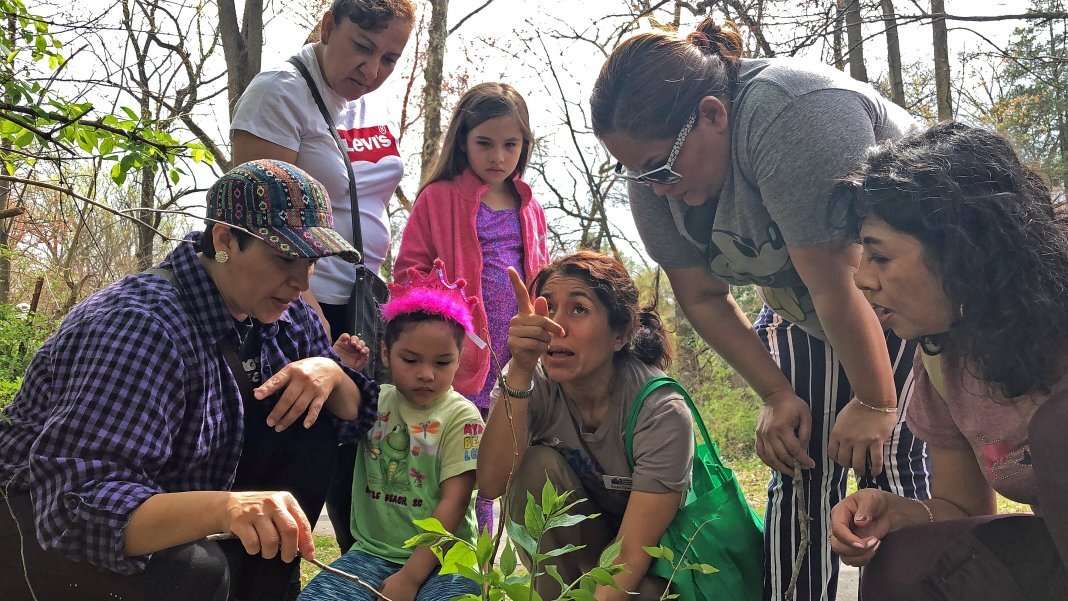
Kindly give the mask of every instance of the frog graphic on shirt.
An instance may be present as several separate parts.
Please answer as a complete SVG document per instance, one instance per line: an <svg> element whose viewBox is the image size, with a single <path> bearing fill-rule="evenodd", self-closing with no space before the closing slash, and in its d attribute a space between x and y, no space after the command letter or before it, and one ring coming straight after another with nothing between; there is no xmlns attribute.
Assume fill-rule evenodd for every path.
<svg viewBox="0 0 1068 601"><path fill-rule="evenodd" d="M392 428L392 430L379 441L376 453L385 485L408 481L407 467L410 447L410 438L406 424L402 421Z"/></svg>

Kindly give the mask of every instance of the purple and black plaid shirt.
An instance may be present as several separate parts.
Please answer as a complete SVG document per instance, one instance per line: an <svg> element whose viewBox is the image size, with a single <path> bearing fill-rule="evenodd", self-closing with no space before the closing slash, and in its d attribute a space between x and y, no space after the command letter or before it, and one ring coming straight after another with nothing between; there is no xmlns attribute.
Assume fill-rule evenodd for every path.
<svg viewBox="0 0 1068 601"><path fill-rule="evenodd" d="M124 532L131 513L154 493L230 489L243 444L243 408L238 385L216 347L219 338L236 335L235 324L214 284L198 260L192 244L181 243L162 263L174 273L176 286L148 274L133 274L91 296L73 309L32 360L20 391L0 421L0 485L12 492L29 490L33 501L38 539L43 548L122 574L143 571L148 558L124 556ZM262 328L261 367L264 379L294 360L315 356L336 358L315 313L299 299L273 324ZM355 439L373 423L377 405L377 385L346 368L364 397L355 422L337 422L340 438Z"/></svg>

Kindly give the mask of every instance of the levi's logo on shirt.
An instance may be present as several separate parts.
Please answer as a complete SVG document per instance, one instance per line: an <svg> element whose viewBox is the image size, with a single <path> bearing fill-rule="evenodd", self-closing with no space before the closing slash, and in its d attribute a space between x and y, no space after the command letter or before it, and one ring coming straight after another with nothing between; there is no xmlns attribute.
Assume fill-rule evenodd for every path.
<svg viewBox="0 0 1068 601"><path fill-rule="evenodd" d="M348 157L350 161L363 161L375 163L387 156L399 156L396 140L386 125L379 125L338 131L339 136L348 146Z"/></svg>

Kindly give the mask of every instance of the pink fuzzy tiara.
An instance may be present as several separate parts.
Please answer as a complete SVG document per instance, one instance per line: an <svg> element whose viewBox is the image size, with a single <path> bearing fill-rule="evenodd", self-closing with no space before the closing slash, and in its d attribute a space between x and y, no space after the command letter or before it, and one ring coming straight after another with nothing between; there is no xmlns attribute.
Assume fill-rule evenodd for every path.
<svg viewBox="0 0 1068 601"><path fill-rule="evenodd" d="M460 325L468 336L477 339L473 325L472 310L479 302L477 297L464 297L465 280L461 278L451 283L447 280L443 260L436 259L430 272L425 274L414 268L410 268L395 277L395 283L388 285L392 297L382 308L383 319L388 322L401 315L418 312L423 312L440 316Z"/></svg>

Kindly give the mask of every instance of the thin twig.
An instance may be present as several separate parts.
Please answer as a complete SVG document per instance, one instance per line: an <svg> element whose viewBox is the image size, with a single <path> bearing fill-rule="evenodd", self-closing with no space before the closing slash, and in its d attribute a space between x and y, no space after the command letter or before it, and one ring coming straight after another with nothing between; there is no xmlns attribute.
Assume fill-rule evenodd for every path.
<svg viewBox="0 0 1068 601"><path fill-rule="evenodd" d="M129 214L135 212L148 212L177 214L227 226L233 229L239 230L257 239L264 240L262 236L243 227L227 222L205 217L200 217L181 210L160 209L141 207L126 209L116 209L75 192L70 188L42 181L4 175L0 175L0 181L8 181L58 191L78 200L99 208L119 217L133 221L138 224L149 229L167 241L184 242L184 239L168 236L146 222Z"/></svg>
<svg viewBox="0 0 1068 601"><path fill-rule="evenodd" d="M380 598L386 601L394 601L357 576L325 564L317 559L305 557L298 553L298 557L305 561L309 562L323 570L356 583L365 588L374 594L376 599ZM204 540L211 542L218 542L239 539L236 535L230 532L207 535Z"/></svg>
<svg viewBox="0 0 1068 601"><path fill-rule="evenodd" d="M128 131L121 128L105 124L101 118L91 120L80 120L78 124L115 134L119 136L154 148L165 155L171 151L184 149L183 145L172 145L151 141L135 131ZM68 115L46 111L38 107L25 107L4 102L0 102L0 111L8 111L23 114L37 118L45 118L58 121L69 119ZM10 115L3 115L5 119L12 120ZM45 135L41 137L51 140L51 136ZM23 124L19 125L25 128L32 129Z"/></svg>
<svg viewBox="0 0 1068 601"><path fill-rule="evenodd" d="M504 391L505 409L513 441L513 455L503 495L501 497L501 507L500 516L494 538L493 550L490 561L494 561L497 555L502 537L506 529L506 518L509 514L510 507L508 499L513 475L516 469L519 455L518 439L514 425L510 395ZM488 345L492 359L499 375L503 373L503 369L490 341ZM488 598L488 582L483 585L483 597ZM487 340L491 339L487 331ZM533 579L531 585L533 591Z"/></svg>
<svg viewBox="0 0 1068 601"><path fill-rule="evenodd" d="M480 12L493 2L495 0L486 0L484 3L469 13L451 28L447 30L447 36L452 34L462 26L466 21Z"/></svg>
<svg viewBox="0 0 1068 601"><path fill-rule="evenodd" d="M661 601L666 600L671 590L671 584L677 574L692 546L692 544L703 528L717 518L711 518L702 522L690 537L688 537L686 545L678 559L678 562L674 564L672 572L668 580L667 585L660 598Z"/></svg>
<svg viewBox="0 0 1068 601"><path fill-rule="evenodd" d="M793 597L803 562L808 552L810 544L810 524L811 518L808 512L806 495L804 491L804 476L799 463L794 463L793 486L796 518L800 538L793 564L791 580L783 599L789 599Z"/></svg>
<svg viewBox="0 0 1068 601"><path fill-rule="evenodd" d="M19 544L19 553L21 564L23 578L33 601L39 601L32 584L28 572L28 564L26 560L25 537L10 501L9 487L11 482L10 480L4 486L0 493L3 497L9 514L18 536Z"/></svg>
<svg viewBox="0 0 1068 601"><path fill-rule="evenodd" d="M323 570L351 581L363 587L376 596L375 599L382 599L386 601L393 601L392 599L357 576L329 566L314 558L306 558L302 556L301 559L313 564Z"/></svg>
<svg viewBox="0 0 1068 601"><path fill-rule="evenodd" d="M116 209L77 193L70 188L46 182L5 175L0 175L0 181L7 181L58 191L83 202L99 208L120 217L131 220L144 227L149 229L168 241L176 241L181 242L181 239L171 237L164 234L157 229L146 222L134 216L125 214L123 211Z"/></svg>

